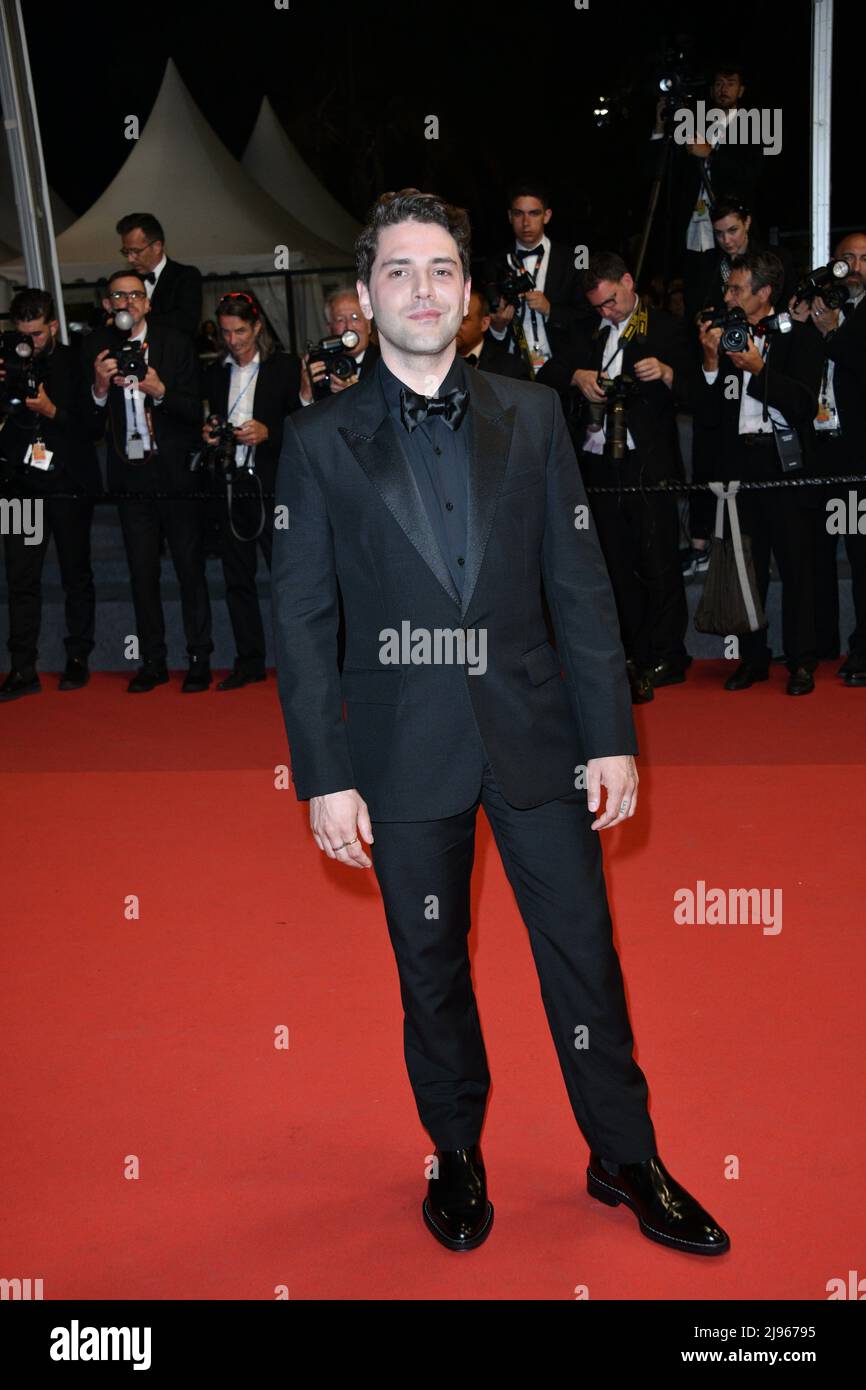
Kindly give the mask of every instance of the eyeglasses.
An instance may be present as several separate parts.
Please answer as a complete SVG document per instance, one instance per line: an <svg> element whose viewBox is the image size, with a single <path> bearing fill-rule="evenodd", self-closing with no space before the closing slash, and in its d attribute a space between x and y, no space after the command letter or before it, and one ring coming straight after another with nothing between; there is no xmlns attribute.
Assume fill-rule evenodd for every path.
<svg viewBox="0 0 866 1390"><path fill-rule="evenodd" d="M332 322L336 323L343 322L359 322L362 316L357 313L353 312L352 313L336 315L332 316Z"/></svg>
<svg viewBox="0 0 866 1390"><path fill-rule="evenodd" d="M146 292L142 290L128 292L124 292L116 291L110 291L108 297L116 302L123 299L134 301L141 300L147 297Z"/></svg>
<svg viewBox="0 0 866 1390"><path fill-rule="evenodd" d="M143 246L125 248L121 247L119 253L122 257L127 258L141 253L154 244L156 239L145 242Z"/></svg>

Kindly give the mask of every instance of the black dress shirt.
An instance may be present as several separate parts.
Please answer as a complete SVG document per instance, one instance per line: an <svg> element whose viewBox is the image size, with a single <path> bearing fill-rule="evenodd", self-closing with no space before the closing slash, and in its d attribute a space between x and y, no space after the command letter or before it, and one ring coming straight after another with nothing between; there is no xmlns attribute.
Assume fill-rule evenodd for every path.
<svg viewBox="0 0 866 1390"><path fill-rule="evenodd" d="M396 425L443 558L448 566L461 597L463 592L468 525L468 494L469 438L466 415L456 430L450 429L441 416L434 415L419 423L410 433L403 424L400 401L402 382L389 370L380 357L377 367L386 404ZM438 390L440 395L456 387L466 389L465 376L467 369L458 354Z"/></svg>

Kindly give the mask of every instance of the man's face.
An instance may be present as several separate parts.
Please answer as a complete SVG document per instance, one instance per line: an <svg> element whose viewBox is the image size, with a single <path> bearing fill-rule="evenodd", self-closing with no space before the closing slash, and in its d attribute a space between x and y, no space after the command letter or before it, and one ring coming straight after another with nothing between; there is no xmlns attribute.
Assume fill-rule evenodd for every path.
<svg viewBox="0 0 866 1390"><path fill-rule="evenodd" d="M587 291L586 296L587 300L597 311L605 321L617 325L630 316L635 304L634 282L630 273L626 272L620 281L603 280L594 290Z"/></svg>
<svg viewBox="0 0 866 1390"><path fill-rule="evenodd" d="M219 315L219 330L222 341L237 363L243 365L251 360L255 354L261 324L248 322L236 315Z"/></svg>
<svg viewBox="0 0 866 1390"><path fill-rule="evenodd" d="M721 250L731 257L742 254L746 251L748 245L749 229L751 225L751 214L744 219L738 214L733 213L713 223L716 241Z"/></svg>
<svg viewBox="0 0 866 1390"><path fill-rule="evenodd" d="M56 319L47 321L41 316L35 319L15 322L15 327L19 332L29 335L33 342L34 356L38 357L50 349L58 334L59 328L59 323Z"/></svg>
<svg viewBox="0 0 866 1390"><path fill-rule="evenodd" d="M755 293L752 288L751 273L744 269L736 269L731 272L724 294L725 306L741 308L750 322L756 323L769 311L771 291L768 286Z"/></svg>
<svg viewBox="0 0 866 1390"><path fill-rule="evenodd" d="M544 233L544 228L552 214L552 209L544 207L540 199L532 195L515 198L507 214L516 240L524 247L531 248L539 243Z"/></svg>
<svg viewBox="0 0 866 1390"><path fill-rule="evenodd" d="M358 280L357 289L362 311L367 319L375 319L380 338L405 353L436 357L454 340L469 303L471 282L464 279L457 244L447 229L435 224L411 220L380 229L369 286Z"/></svg>
<svg viewBox="0 0 866 1390"><path fill-rule="evenodd" d="M158 239L151 241L140 227L122 235L121 254L127 258L132 269L143 272L148 272L158 265L164 255L164 243Z"/></svg>
<svg viewBox="0 0 866 1390"><path fill-rule="evenodd" d="M364 317L358 296L346 294L333 299L328 307L327 322L330 334L338 336L350 329L358 334L359 341L355 349L347 350L349 355L354 356L364 352L369 343L371 334L371 323Z"/></svg>
<svg viewBox="0 0 866 1390"><path fill-rule="evenodd" d="M459 327L456 340L458 352L464 355L474 349L483 338L490 324L490 315L482 312L482 303L480 295L474 292L470 296L468 309Z"/></svg>
<svg viewBox="0 0 866 1390"><path fill-rule="evenodd" d="M866 288L866 236L854 233L844 238L836 248L836 257L847 261L850 269L850 273L845 282L852 295L857 296Z"/></svg>
<svg viewBox="0 0 866 1390"><path fill-rule="evenodd" d="M128 310L133 320L132 333L138 326L150 308L150 302L143 282L137 275L121 276L113 281L107 297L102 300L103 307L114 316L119 310Z"/></svg>
<svg viewBox="0 0 866 1390"><path fill-rule="evenodd" d="M733 109L737 106L745 90L738 73L716 73L710 89L712 101L714 106L726 111Z"/></svg>

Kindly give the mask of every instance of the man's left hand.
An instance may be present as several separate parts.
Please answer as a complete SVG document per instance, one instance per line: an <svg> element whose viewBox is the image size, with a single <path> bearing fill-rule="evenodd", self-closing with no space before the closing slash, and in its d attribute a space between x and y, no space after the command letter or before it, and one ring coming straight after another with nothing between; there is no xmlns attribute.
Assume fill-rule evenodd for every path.
<svg viewBox="0 0 866 1390"><path fill-rule="evenodd" d="M810 309L810 313L813 323L823 337L838 327L840 315L839 308L833 309L829 308L820 296L815 296Z"/></svg>
<svg viewBox="0 0 866 1390"><path fill-rule="evenodd" d="M673 382L673 369L668 365L662 362L656 357L648 357L637 361L634 365L634 371L639 380L646 382L660 380L670 388Z"/></svg>
<svg viewBox="0 0 866 1390"><path fill-rule="evenodd" d="M36 396L25 398L24 403L26 408L41 416L51 419L56 415L56 407L45 392L44 384L40 382Z"/></svg>
<svg viewBox="0 0 866 1390"><path fill-rule="evenodd" d="M235 437L242 445L256 446L267 440L269 436L267 425L252 419L235 429Z"/></svg>
<svg viewBox="0 0 866 1390"><path fill-rule="evenodd" d="M750 336L748 350L744 352L731 352L727 354L731 362L739 369L749 372L753 375L759 375L764 366L763 356Z"/></svg>
<svg viewBox="0 0 866 1390"><path fill-rule="evenodd" d="M164 395L166 391L165 385L164 385L153 367L149 366L144 378L139 384L138 388L144 393L152 397L160 397Z"/></svg>
<svg viewBox="0 0 866 1390"><path fill-rule="evenodd" d="M606 789L606 808L591 825L592 830L608 828L634 815L637 803L638 776L633 755L622 755L590 759L587 764L587 779L588 807L590 811L599 811L601 786Z"/></svg>
<svg viewBox="0 0 866 1390"><path fill-rule="evenodd" d="M549 314L551 306L550 302L543 292L539 290L534 290L523 293L522 297L530 308L540 312L545 316Z"/></svg>

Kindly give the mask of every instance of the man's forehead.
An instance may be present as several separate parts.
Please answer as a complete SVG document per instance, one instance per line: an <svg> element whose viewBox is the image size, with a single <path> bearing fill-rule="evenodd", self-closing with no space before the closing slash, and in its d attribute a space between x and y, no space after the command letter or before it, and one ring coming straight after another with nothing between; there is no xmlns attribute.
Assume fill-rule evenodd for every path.
<svg viewBox="0 0 866 1390"><path fill-rule="evenodd" d="M839 255L850 254L862 255L866 254L866 237L862 236L853 236L843 239L839 246Z"/></svg>

